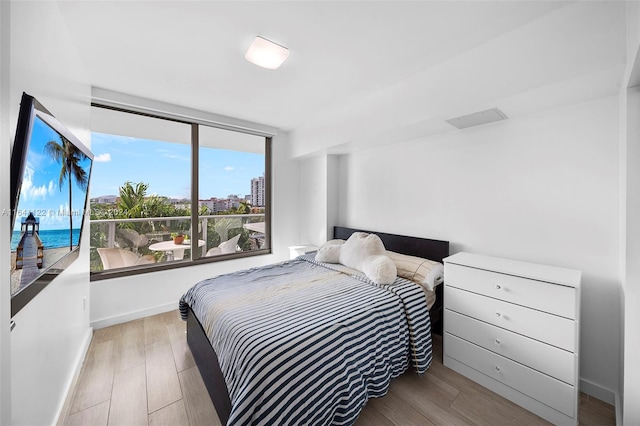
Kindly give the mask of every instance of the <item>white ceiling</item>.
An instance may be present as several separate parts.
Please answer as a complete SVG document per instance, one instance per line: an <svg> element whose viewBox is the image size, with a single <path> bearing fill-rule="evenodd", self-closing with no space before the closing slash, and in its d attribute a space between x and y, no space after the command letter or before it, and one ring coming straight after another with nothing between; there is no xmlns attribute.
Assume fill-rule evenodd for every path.
<svg viewBox="0 0 640 426"><path fill-rule="evenodd" d="M58 4L85 64L92 85L103 88L260 123L291 131L302 155L319 147L347 150L368 143L411 138L414 134L437 133L446 128L443 119L497 106L510 117L561 104L616 93L622 79L625 60L625 6L623 2L488 1L383 1L379 2L315 1L224 1L62 1ZM290 57L280 69L273 71L260 68L244 60L244 52L257 34L290 48Z"/></svg>

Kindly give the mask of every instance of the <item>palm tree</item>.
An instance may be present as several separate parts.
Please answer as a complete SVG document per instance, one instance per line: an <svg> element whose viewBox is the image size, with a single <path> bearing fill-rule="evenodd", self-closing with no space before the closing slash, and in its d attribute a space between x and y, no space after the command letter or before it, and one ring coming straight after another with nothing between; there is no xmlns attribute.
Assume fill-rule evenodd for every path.
<svg viewBox="0 0 640 426"><path fill-rule="evenodd" d="M123 186L119 188L120 195L120 199L117 204L121 211L124 213L125 217L134 218L143 217L143 213L146 195L149 185L146 183L140 182L134 185L131 181L126 181Z"/></svg>
<svg viewBox="0 0 640 426"><path fill-rule="evenodd" d="M246 201L241 201L239 205L236 210L237 214L249 214L251 211L251 205L248 201L244 200Z"/></svg>
<svg viewBox="0 0 640 426"><path fill-rule="evenodd" d="M72 201L72 178L75 179L76 183L81 190L86 191L88 187L88 175L80 163L88 158L84 153L62 135L60 142L54 140L48 141L44 148L45 153L49 154L55 161L61 163L61 167L59 179L59 189L62 191L64 179L68 179L69 199L69 219L70 225L69 229L70 237L69 242L70 250L73 250L73 241L72 232L73 228Z"/></svg>

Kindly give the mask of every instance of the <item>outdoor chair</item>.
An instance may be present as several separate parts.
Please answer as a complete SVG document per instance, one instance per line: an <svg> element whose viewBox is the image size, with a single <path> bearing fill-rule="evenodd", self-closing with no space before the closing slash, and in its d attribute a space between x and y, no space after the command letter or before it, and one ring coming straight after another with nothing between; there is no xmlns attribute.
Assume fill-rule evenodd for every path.
<svg viewBox="0 0 640 426"><path fill-rule="evenodd" d="M96 248L102 262L104 270L139 265L154 263L155 261L152 256L139 256L135 253L131 251L117 248Z"/></svg>

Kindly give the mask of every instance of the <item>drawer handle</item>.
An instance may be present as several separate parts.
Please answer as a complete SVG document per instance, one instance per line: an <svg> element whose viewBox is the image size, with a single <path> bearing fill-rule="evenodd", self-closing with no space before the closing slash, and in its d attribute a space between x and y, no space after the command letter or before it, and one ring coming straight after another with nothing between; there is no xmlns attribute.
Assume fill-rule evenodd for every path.
<svg viewBox="0 0 640 426"><path fill-rule="evenodd" d="M500 312L496 312L496 316L499 317L503 316L502 315Z"/></svg>
<svg viewBox="0 0 640 426"><path fill-rule="evenodd" d="M501 343L502 342L498 339L495 339L495 343L496 345L500 345Z"/></svg>
<svg viewBox="0 0 640 426"><path fill-rule="evenodd" d="M499 366L495 366L494 369L496 372L500 373L501 370Z"/></svg>
<svg viewBox="0 0 640 426"><path fill-rule="evenodd" d="M496 284L495 288L498 290L500 290L502 288L500 284Z"/></svg>

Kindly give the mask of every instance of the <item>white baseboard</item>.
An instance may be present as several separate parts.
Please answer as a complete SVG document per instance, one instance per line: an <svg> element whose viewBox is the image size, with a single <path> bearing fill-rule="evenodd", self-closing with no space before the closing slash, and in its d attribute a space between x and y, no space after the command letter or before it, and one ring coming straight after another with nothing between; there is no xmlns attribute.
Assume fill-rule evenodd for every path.
<svg viewBox="0 0 640 426"><path fill-rule="evenodd" d="M173 302L167 304L128 313L107 318L105 318L93 321L89 324L95 329L98 329L135 320L146 317L171 311L177 309L177 302Z"/></svg>
<svg viewBox="0 0 640 426"><path fill-rule="evenodd" d="M585 393L598 399L609 404L616 406L616 402L617 396L616 392L596 384L585 379L580 379L579 388L580 386L580 391Z"/></svg>
<svg viewBox="0 0 640 426"><path fill-rule="evenodd" d="M62 424L63 418L61 418L64 413L65 408L65 404L73 402L68 400L71 392L74 388L78 379L93 336L93 330L90 326L85 333L74 363L74 372L68 379L57 409L53 424Z"/></svg>

